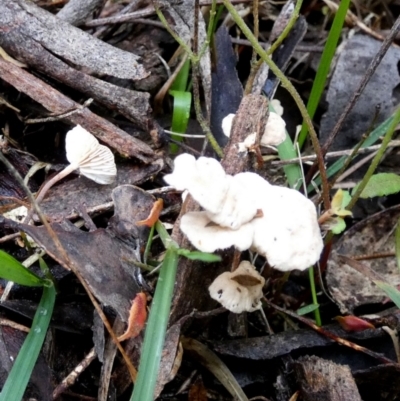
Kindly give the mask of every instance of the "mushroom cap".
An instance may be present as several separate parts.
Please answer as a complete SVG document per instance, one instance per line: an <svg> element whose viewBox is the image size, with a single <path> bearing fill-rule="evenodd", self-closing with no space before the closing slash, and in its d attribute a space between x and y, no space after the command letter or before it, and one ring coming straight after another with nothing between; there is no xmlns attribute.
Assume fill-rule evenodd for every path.
<svg viewBox="0 0 400 401"><path fill-rule="evenodd" d="M311 266L318 261L323 248L323 242L318 223L317 213L314 204L299 192L285 187L271 186L270 194L263 211L263 217L254 219L251 223L254 229L252 248L267 258L269 265L281 271L304 270Z"/></svg>
<svg viewBox="0 0 400 401"><path fill-rule="evenodd" d="M222 123L222 130L225 136L229 138L231 133L231 129L233 124L233 120L236 114L232 113L223 118Z"/></svg>
<svg viewBox="0 0 400 401"><path fill-rule="evenodd" d="M202 157L197 162L191 155L181 155L177 159L173 173L166 177L166 181L180 189L187 189L206 211L200 212L189 212L182 217L180 227L194 247L204 252L213 252L218 249L225 249L233 246L242 251L251 248L267 258L270 265L278 270L287 271L296 269L303 270L317 262L323 247L323 243L318 223L317 214L314 204L298 191L288 188L271 185L256 173L246 172L231 176L225 174L220 164L214 159Z"/></svg>
<svg viewBox="0 0 400 401"><path fill-rule="evenodd" d="M192 155L186 154L181 154L175 158L173 174L164 175L164 180L170 185L174 186L178 190L188 190L192 197L204 208L213 213L218 213L222 207L222 203L228 189L228 183L226 179L226 174L220 163L213 158L201 157L197 160Z"/></svg>
<svg viewBox="0 0 400 401"><path fill-rule="evenodd" d="M285 129L286 125L280 114L270 111L266 126L263 135L261 136L260 143L263 146L277 146L281 144L286 138L286 133ZM235 114L228 114L222 121L222 129L225 136L230 137L231 130ZM240 151L246 151L254 145L255 141L255 134L250 134L245 140L245 141L239 144Z"/></svg>
<svg viewBox="0 0 400 401"><path fill-rule="evenodd" d="M216 213L207 212L208 217L215 223L233 230L237 230L244 224L249 222L257 216L260 212L264 203L264 199L271 185L256 173L249 172L245 172L232 176L227 175L228 188L220 210Z"/></svg>
<svg viewBox="0 0 400 401"><path fill-rule="evenodd" d="M226 249L232 246L234 246L241 251L249 249L252 243L253 233L253 228L251 224L244 224L237 230L232 230L221 226L212 222L208 217L206 212L189 212L182 216L180 224L180 229L187 237L193 246L203 252L213 252L218 249Z"/></svg>
<svg viewBox="0 0 400 401"><path fill-rule="evenodd" d="M81 126L78 125L67 133L65 143L67 160L78 169L81 174L100 184L109 184L113 182L117 173L114 156L110 149L105 146L101 145L95 137Z"/></svg>
<svg viewBox="0 0 400 401"><path fill-rule="evenodd" d="M262 306L260 301L263 295L262 290L265 280L254 268L248 261L242 261L234 272L227 272L223 273L216 278L209 288L209 292L211 297L216 300L227 309L235 313L240 313L246 311L251 312L257 310Z"/></svg>
<svg viewBox="0 0 400 401"><path fill-rule="evenodd" d="M285 131L286 124L284 120L276 113L271 111L268 118L264 133L261 138L260 143L263 146L277 146L281 144L286 138L286 129Z"/></svg>

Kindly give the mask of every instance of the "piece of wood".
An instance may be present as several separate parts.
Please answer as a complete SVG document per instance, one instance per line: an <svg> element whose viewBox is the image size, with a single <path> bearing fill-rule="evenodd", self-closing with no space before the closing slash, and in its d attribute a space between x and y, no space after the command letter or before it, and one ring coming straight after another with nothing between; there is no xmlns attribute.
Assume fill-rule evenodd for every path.
<svg viewBox="0 0 400 401"><path fill-rule="evenodd" d="M162 131L151 115L151 108L149 102L150 94L120 87L90 75L103 76L111 76L123 79L137 80L145 78L148 74L138 61L138 57L130 53L120 50L97 39L77 28L63 21L32 3L25 0L17 0L10 2L0 2L0 45L13 57L23 61L31 67L79 91L96 100L111 110L115 110L136 124L141 129L147 132L154 130Z"/></svg>
<svg viewBox="0 0 400 401"><path fill-rule="evenodd" d="M78 0L69 0L67 4L57 13L57 17L73 25L77 26L85 22L87 18L91 17L94 12L105 4L105 0L88 0L84 1Z"/></svg>
<svg viewBox="0 0 400 401"><path fill-rule="evenodd" d="M171 324L195 309L202 311L210 309L216 303L209 297L207 289L215 277L224 271L228 270L232 263L233 257L233 248L221 252L223 263L205 265L200 262L183 258L179 258L178 270L173 301L171 311ZM257 133L258 139L260 133L264 131L268 116L268 102L266 98L260 95L248 95L243 98L233 124L230 139L225 150L225 154L221 163L227 174L234 175L249 169L254 155L246 151L240 151L238 144L244 141L250 134ZM181 248L191 249L192 247L190 243L180 230L180 221L182 216L188 212L200 210L199 205L188 195L174 226L172 236Z"/></svg>
<svg viewBox="0 0 400 401"><path fill-rule="evenodd" d="M131 136L103 118L93 113L88 108L83 108L78 112L74 113L62 119L74 125L80 124L99 139L125 157L134 157L144 162L148 163L154 160L154 152L150 147L141 141ZM8 83L40 104L52 113L61 114L81 107L80 105L58 91L38 78L29 73L23 69L7 61L0 57L0 78Z"/></svg>
<svg viewBox="0 0 400 401"><path fill-rule="evenodd" d="M297 381L301 389L302 399L305 401L362 401L356 385L348 366L336 364L330 361L314 356L306 356L296 361L293 365Z"/></svg>

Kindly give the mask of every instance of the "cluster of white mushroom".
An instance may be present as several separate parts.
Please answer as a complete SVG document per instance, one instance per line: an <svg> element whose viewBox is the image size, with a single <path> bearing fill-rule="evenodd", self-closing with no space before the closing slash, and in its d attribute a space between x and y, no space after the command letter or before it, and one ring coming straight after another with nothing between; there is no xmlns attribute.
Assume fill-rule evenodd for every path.
<svg viewBox="0 0 400 401"><path fill-rule="evenodd" d="M323 243L317 219L317 214L314 204L299 192L288 188L271 185L256 173L246 172L233 176L227 175L218 161L212 158L200 157L197 161L192 155L183 154L176 157L173 173L165 176L165 181L178 190L187 190L205 211L187 213L181 218L180 228L196 248L204 252L211 252L233 246L242 251L251 249L266 257L270 265L278 270L287 271L295 269L304 270L313 264L318 260L323 247Z"/></svg>
<svg viewBox="0 0 400 401"><path fill-rule="evenodd" d="M264 256L272 267L282 271L288 271L296 269L304 270L318 261L323 247L323 243L315 207L313 203L298 191L291 189L272 185L256 173L246 172L232 176L226 174L220 163L213 158L201 157L197 160L190 154L181 154L175 159L173 173L165 176L165 181L179 191L188 191L204 210L197 212L189 212L181 217L180 228L194 246L202 252L211 252L233 246L240 251L251 249ZM234 272L227 272L217 277L209 289L211 296L232 312L237 313L256 310L261 306L262 288L265 281L249 262L242 262ZM245 284L240 282L245 275Z"/></svg>

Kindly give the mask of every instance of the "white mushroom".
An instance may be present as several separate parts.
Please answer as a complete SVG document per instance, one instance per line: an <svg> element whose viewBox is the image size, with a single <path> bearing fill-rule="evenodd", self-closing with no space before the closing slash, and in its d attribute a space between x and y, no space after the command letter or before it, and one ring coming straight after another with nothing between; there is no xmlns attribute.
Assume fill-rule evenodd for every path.
<svg viewBox="0 0 400 401"><path fill-rule="evenodd" d="M187 190L200 205L205 209L210 220L224 227L228 227L234 230L239 228L241 225L250 221L260 213L260 186L271 186L257 174L248 172L234 176L227 175L219 162L212 158L200 157L197 161L192 155L186 154L177 156L174 162L174 172L165 176L164 179L167 183L182 191Z"/></svg>
<svg viewBox="0 0 400 401"><path fill-rule="evenodd" d="M261 138L260 143L263 146L277 146L281 144L285 140L286 136L286 129L285 131L286 124L284 120L276 113L271 111L268 118L264 133Z"/></svg>
<svg viewBox="0 0 400 401"><path fill-rule="evenodd" d="M234 176L227 175L218 177L219 186L225 188L222 192L215 187L214 176L205 169L204 171L196 166L192 169L195 173L193 180L187 169L185 179L187 183L178 189L187 189L191 194L195 193L197 198L201 198L204 212L190 212L182 217L180 227L182 231L196 248L204 252L213 252L218 249L224 249L234 246L241 251L251 248L266 257L270 265L278 270L287 271L295 269L303 270L317 262L323 247L323 243L318 223L316 210L314 204L299 192L292 189L271 185L257 174L248 172L238 174ZM217 191L218 203L213 198L213 191ZM207 165L205 158L200 158L203 164ZM171 177L180 176L174 172ZM203 197L197 196L200 191ZM173 186L173 179L169 181ZM213 207L212 211L209 205Z"/></svg>
<svg viewBox="0 0 400 401"><path fill-rule="evenodd" d="M212 158L200 157L197 161L192 155L186 154L182 154L175 158L174 165L174 173L164 176L164 180L170 185L181 191L188 190L194 199L203 207L212 213L218 213L222 207L222 203L226 195L229 185L226 179L226 174L221 165L218 161Z"/></svg>
<svg viewBox="0 0 400 401"><path fill-rule="evenodd" d="M238 230L233 230L214 223L209 219L206 212L189 212L182 216L180 224L181 231L186 235L193 246L203 252L213 252L219 249L226 249L232 246L234 246L241 251L249 249L252 243L254 229L250 223L242 225Z"/></svg>
<svg viewBox="0 0 400 401"><path fill-rule="evenodd" d="M254 268L248 261L242 261L234 272L227 272L223 273L216 278L209 288L210 296L231 312L237 313L241 313L245 311L252 312L260 308L262 303L260 301L263 295L262 290L265 280Z"/></svg>
<svg viewBox="0 0 400 401"><path fill-rule="evenodd" d="M311 266L318 261L323 248L323 242L320 231L317 214L314 204L299 192L285 187L272 186L271 190L263 208L263 217L254 219L251 223L254 229L252 248L260 254L265 256L271 266L281 271L304 270Z"/></svg>
<svg viewBox="0 0 400 401"><path fill-rule="evenodd" d="M232 113L223 118L222 123L222 130L225 136L229 138L231 133L231 129L233 124L233 120L236 114Z"/></svg>
<svg viewBox="0 0 400 401"><path fill-rule="evenodd" d="M242 225L249 222L258 216L262 216L263 197L267 196L268 190L272 187L269 183L257 174L250 172L245 172L233 176L227 175L226 179L229 185L224 199L221 203L221 207L218 213L212 213L205 207L208 216L213 222L225 227L235 230L239 229Z"/></svg>
<svg viewBox="0 0 400 401"><path fill-rule="evenodd" d="M71 165L74 170L78 169L81 174L94 181L97 183L105 185L112 183L116 176L117 172L113 153L111 151L108 147L101 145L95 137L81 126L78 125L66 134L66 156Z"/></svg>
<svg viewBox="0 0 400 401"><path fill-rule="evenodd" d="M286 123L285 122L278 113L270 111L266 126L263 135L261 136L260 143L263 146L278 146L285 140L286 136L286 130L285 132ZM231 130L233 121L235 114L228 114L222 121L222 129L225 136L230 137ZM241 152L245 151L249 149L254 145L255 141L255 134L250 134L243 142L239 143L239 151Z"/></svg>
<svg viewBox="0 0 400 401"><path fill-rule="evenodd" d="M101 145L95 137L81 126L78 125L67 133L66 138L66 148L67 158L70 163L67 167L47 182L39 193L36 200L39 202L43 199L48 190L57 182L75 170L79 170L81 174L100 184L109 184L113 182L116 176L117 172L113 154L110 149L105 146Z"/></svg>
<svg viewBox="0 0 400 401"><path fill-rule="evenodd" d="M270 105L271 105L275 113L276 113L281 117L282 117L284 110L283 106L281 104L280 100L279 100L275 98L270 101Z"/></svg>

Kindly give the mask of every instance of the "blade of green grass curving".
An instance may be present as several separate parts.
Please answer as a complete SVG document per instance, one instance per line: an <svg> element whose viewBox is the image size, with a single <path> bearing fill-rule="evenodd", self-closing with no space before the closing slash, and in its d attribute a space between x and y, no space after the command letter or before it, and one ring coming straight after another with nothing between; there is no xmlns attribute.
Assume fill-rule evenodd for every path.
<svg viewBox="0 0 400 401"><path fill-rule="evenodd" d="M395 287L383 281L377 280L373 280L374 283L382 290L386 293L386 294L393 302L399 309L400 307L400 294L399 290Z"/></svg>
<svg viewBox="0 0 400 401"><path fill-rule="evenodd" d="M188 85L190 66L190 61L188 58L179 72L170 88L169 93L174 99L173 114L172 118L171 131L182 134L186 132L187 126L189 121L192 95L187 89ZM170 144L170 150L172 154L177 153L179 147L175 144ZM173 134L172 137L175 141L183 141L182 137Z"/></svg>
<svg viewBox="0 0 400 401"><path fill-rule="evenodd" d="M395 232L395 250L397 266L400 271L400 218L397 223L397 224Z"/></svg>
<svg viewBox="0 0 400 401"><path fill-rule="evenodd" d="M292 141L287 131L286 131L286 137L284 142L280 144L277 148L279 157L282 160L287 160L292 159L297 157L296 151ZM302 175L301 174L301 170L299 164L292 164L284 166L284 171L290 187L294 188L301 179ZM275 112L273 105L269 104L270 111Z"/></svg>
<svg viewBox="0 0 400 401"><path fill-rule="evenodd" d="M43 288L43 293L32 323L31 329L24 342L20 350L9 375L4 385L0 395L0 401L18 401L22 400L24 394L45 338L50 322L54 306L56 293L55 288L52 284Z"/></svg>
<svg viewBox="0 0 400 401"><path fill-rule="evenodd" d="M332 60L334 56L338 42L348 9L350 4L350 0L341 0L330 30L328 36L321 58L313 84L307 106L307 110L311 118L313 118L323 92L330 68ZM303 123L301 131L299 135L298 142L300 147L302 146L306 138L308 130L306 125Z"/></svg>
<svg viewBox="0 0 400 401"><path fill-rule="evenodd" d="M375 129L371 133L369 137L365 140L361 148L372 146L376 142L382 137L384 136L391 125L395 116L394 112L393 115L386 120ZM347 158L347 156L343 156L330 166L327 170L327 174L328 178L333 176L335 174L341 169ZM322 183L319 176L314 180L314 184L318 186ZM307 189L309 193L314 190L314 186L310 185Z"/></svg>
<svg viewBox="0 0 400 401"><path fill-rule="evenodd" d="M153 401L154 393L158 375L161 358L167 327L177 268L178 262L178 255L177 251L174 247L170 247L167 251L161 268L157 285L151 307L149 318L146 329L138 373L137 378L130 401Z"/></svg>
<svg viewBox="0 0 400 401"><path fill-rule="evenodd" d="M14 258L5 252L0 250L0 277L18 284L26 286L39 287L44 285L48 282L46 280L41 278L29 270L25 267L18 261Z"/></svg>

